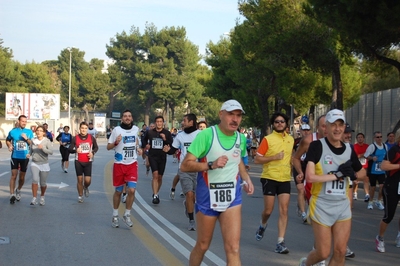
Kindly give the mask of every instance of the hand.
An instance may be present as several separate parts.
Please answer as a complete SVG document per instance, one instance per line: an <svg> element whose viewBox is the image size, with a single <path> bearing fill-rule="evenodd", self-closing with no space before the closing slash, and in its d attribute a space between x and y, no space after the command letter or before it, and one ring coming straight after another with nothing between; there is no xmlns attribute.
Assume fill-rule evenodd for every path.
<svg viewBox="0 0 400 266"><path fill-rule="evenodd" d="M248 181L243 181L243 183L241 185L245 192L249 195L253 194L254 190L254 185L252 183L250 178L248 178Z"/></svg>
<svg viewBox="0 0 400 266"><path fill-rule="evenodd" d="M160 137L164 140L162 141L166 141L166 138L164 133L160 133Z"/></svg>
<svg viewBox="0 0 400 266"><path fill-rule="evenodd" d="M122 134L118 135L115 142L118 143L122 140L122 135L120 135Z"/></svg>
<svg viewBox="0 0 400 266"><path fill-rule="evenodd" d="M38 144L38 146L36 146L40 149L43 149L43 145L42 144Z"/></svg>
<svg viewBox="0 0 400 266"><path fill-rule="evenodd" d="M76 150L77 153L81 153L82 151L82 150L79 146Z"/></svg>
<svg viewBox="0 0 400 266"><path fill-rule="evenodd" d="M304 174L303 173L299 173L296 177L297 180L299 181L303 181L304 179Z"/></svg>
<svg viewBox="0 0 400 266"><path fill-rule="evenodd" d="M164 145L163 150L164 152L168 153L170 149L170 146L168 145Z"/></svg>
<svg viewBox="0 0 400 266"><path fill-rule="evenodd" d="M28 154L27 153L26 158L30 158L30 154Z"/></svg>
<svg viewBox="0 0 400 266"><path fill-rule="evenodd" d="M346 176L350 178L350 180L356 180L357 178L354 171L352 167L352 162L353 161L349 160L339 166L338 171L342 172L344 176Z"/></svg>
<svg viewBox="0 0 400 266"><path fill-rule="evenodd" d="M22 133L21 136L24 140L27 140L28 139L26 134L24 133Z"/></svg>
<svg viewBox="0 0 400 266"><path fill-rule="evenodd" d="M213 162L213 167L214 165L213 169L220 168L226 167L225 166L228 161L228 157L226 155L222 155L224 156L221 156L216 160Z"/></svg>
<svg viewBox="0 0 400 266"><path fill-rule="evenodd" d="M282 151L275 155L276 160L282 160L284 157L284 152L282 149Z"/></svg>
<svg viewBox="0 0 400 266"><path fill-rule="evenodd" d="M88 154L88 158L92 159L94 156L95 155L91 152L89 153Z"/></svg>

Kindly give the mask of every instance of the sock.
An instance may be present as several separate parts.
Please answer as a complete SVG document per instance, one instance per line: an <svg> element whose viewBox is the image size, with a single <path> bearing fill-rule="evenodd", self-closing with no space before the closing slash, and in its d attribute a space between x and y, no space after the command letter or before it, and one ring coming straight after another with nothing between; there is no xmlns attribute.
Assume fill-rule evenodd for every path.
<svg viewBox="0 0 400 266"><path fill-rule="evenodd" d="M265 223L262 223L262 221L260 221L260 225L264 228L266 228L267 224L268 223L263 224Z"/></svg>
<svg viewBox="0 0 400 266"><path fill-rule="evenodd" d="M118 209L113 209L113 216L118 216Z"/></svg>
<svg viewBox="0 0 400 266"><path fill-rule="evenodd" d="M282 237L278 237L278 243L277 241L278 244L284 241L284 238Z"/></svg>
<svg viewBox="0 0 400 266"><path fill-rule="evenodd" d="M124 216L125 215L126 216L130 216L131 209L130 211L130 209L126 209L125 212Z"/></svg>
<svg viewBox="0 0 400 266"><path fill-rule="evenodd" d="M126 196L126 193L123 193L123 196Z"/></svg>
<svg viewBox="0 0 400 266"><path fill-rule="evenodd" d="M175 192L175 188L171 188L171 191L174 192Z"/></svg>
<svg viewBox="0 0 400 266"><path fill-rule="evenodd" d="M188 213L189 219L190 220L194 220L194 213Z"/></svg>

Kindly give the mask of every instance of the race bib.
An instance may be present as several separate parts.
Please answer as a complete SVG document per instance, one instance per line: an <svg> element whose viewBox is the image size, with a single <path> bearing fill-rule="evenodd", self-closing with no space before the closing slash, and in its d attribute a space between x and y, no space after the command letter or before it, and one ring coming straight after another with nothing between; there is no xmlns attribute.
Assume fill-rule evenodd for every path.
<svg viewBox="0 0 400 266"><path fill-rule="evenodd" d="M211 183L209 184L210 190L209 188L210 198L210 208L216 211L221 212L225 211L235 199L235 183L233 182L227 182L225 183Z"/></svg>
<svg viewBox="0 0 400 266"><path fill-rule="evenodd" d="M381 162L376 162L375 165L375 171L377 172L381 172L382 171L380 165L381 167Z"/></svg>
<svg viewBox="0 0 400 266"><path fill-rule="evenodd" d="M90 151L90 144L88 143L81 143L79 147L81 148L81 153L89 153Z"/></svg>
<svg viewBox="0 0 400 266"><path fill-rule="evenodd" d="M125 160L131 158L135 157L135 146L131 146L133 147L125 147L124 150L124 158Z"/></svg>
<svg viewBox="0 0 400 266"><path fill-rule="evenodd" d="M152 141L152 148L155 149L162 149L163 147L163 140L160 138L154 138Z"/></svg>
<svg viewBox="0 0 400 266"><path fill-rule="evenodd" d="M28 146L26 142L24 141L17 141L16 144L16 150L19 151L27 150L28 148Z"/></svg>
<svg viewBox="0 0 400 266"><path fill-rule="evenodd" d="M333 180L335 181L326 182L325 189L325 194L332 195L345 195L346 192L345 183L343 180Z"/></svg>

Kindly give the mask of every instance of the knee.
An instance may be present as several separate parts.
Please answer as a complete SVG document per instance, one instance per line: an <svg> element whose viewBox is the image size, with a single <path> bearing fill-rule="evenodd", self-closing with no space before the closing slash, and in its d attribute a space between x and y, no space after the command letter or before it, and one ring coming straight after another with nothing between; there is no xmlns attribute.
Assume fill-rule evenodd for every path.
<svg viewBox="0 0 400 266"><path fill-rule="evenodd" d="M347 247L347 245L342 245L344 246L340 246L334 247L333 254L333 256L335 256L339 258L345 258Z"/></svg>
<svg viewBox="0 0 400 266"><path fill-rule="evenodd" d="M135 188L128 188L127 191L128 194L131 195L135 194Z"/></svg>
<svg viewBox="0 0 400 266"><path fill-rule="evenodd" d="M238 243L234 242L236 243L226 243L225 245L225 249L227 254L235 255L239 255L240 247L239 243L237 242Z"/></svg>

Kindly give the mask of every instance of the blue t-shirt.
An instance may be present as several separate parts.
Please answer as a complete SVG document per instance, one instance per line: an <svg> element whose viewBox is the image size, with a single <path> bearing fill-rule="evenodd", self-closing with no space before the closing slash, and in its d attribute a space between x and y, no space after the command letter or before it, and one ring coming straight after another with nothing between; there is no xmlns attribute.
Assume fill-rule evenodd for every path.
<svg viewBox="0 0 400 266"><path fill-rule="evenodd" d="M26 157L29 152L30 148L28 144L25 140L21 135L25 132L27 139L33 139L33 134L32 130L24 128L23 129L19 128L13 128L9 133L6 140L11 141L13 148L11 158L20 159L26 159Z"/></svg>

